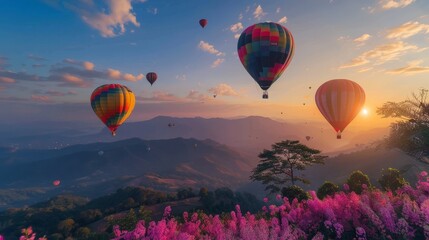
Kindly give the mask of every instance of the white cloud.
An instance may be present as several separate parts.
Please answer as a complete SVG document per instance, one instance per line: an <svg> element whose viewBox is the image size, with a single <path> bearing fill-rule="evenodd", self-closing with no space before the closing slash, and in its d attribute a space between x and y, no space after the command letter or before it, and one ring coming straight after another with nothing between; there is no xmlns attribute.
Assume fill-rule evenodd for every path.
<svg viewBox="0 0 429 240"><path fill-rule="evenodd" d="M182 81L186 81L187 79L187 78L186 74L182 74L180 75L176 75L176 79Z"/></svg>
<svg viewBox="0 0 429 240"><path fill-rule="evenodd" d="M276 13L280 13L280 9L281 10L279 6L276 10Z"/></svg>
<svg viewBox="0 0 429 240"><path fill-rule="evenodd" d="M392 39L396 38L397 39L405 39L420 33L422 32L426 34L429 33L429 25L417 22L417 21L413 22L411 21L406 23L405 23L398 27L394 28L393 28L388 31L387 38Z"/></svg>
<svg viewBox="0 0 429 240"><path fill-rule="evenodd" d="M118 70L109 68L108 70L107 68L107 76L112 79L119 80L123 80L135 82L136 81L141 80L145 77L144 76L143 74L135 75L127 73L123 74Z"/></svg>
<svg viewBox="0 0 429 240"><path fill-rule="evenodd" d="M62 75L62 80L65 82L61 85L66 86L83 87L88 87L89 85L89 84L85 82L82 78L67 73Z"/></svg>
<svg viewBox="0 0 429 240"><path fill-rule="evenodd" d="M236 39L238 39L239 38L241 34L235 34L234 37Z"/></svg>
<svg viewBox="0 0 429 240"><path fill-rule="evenodd" d="M95 66L94 63L88 61L84 61L83 64L84 69L85 69L89 71L93 70Z"/></svg>
<svg viewBox="0 0 429 240"><path fill-rule="evenodd" d="M243 29L243 26L241 22L239 22L230 26L230 30L235 33L236 32L237 32Z"/></svg>
<svg viewBox="0 0 429 240"><path fill-rule="evenodd" d="M414 45L407 44L401 41L397 41L399 42L390 43L379 46L373 49L363 53L348 63L339 67L342 68L347 68L365 65L366 64L372 61L374 65L379 65L389 61L396 60L401 56L406 54L410 52L420 52L425 50L428 48L420 48Z"/></svg>
<svg viewBox="0 0 429 240"><path fill-rule="evenodd" d="M267 15L266 14L263 10L261 6L262 5L258 5L253 13L254 17L254 18L260 20L263 16Z"/></svg>
<svg viewBox="0 0 429 240"><path fill-rule="evenodd" d="M287 21L287 17L285 16L281 18L278 22L278 23L283 24L285 24Z"/></svg>
<svg viewBox="0 0 429 240"><path fill-rule="evenodd" d="M209 89L208 92L218 96L236 96L240 95L229 85L224 83L222 83L214 87Z"/></svg>
<svg viewBox="0 0 429 240"><path fill-rule="evenodd" d="M379 0L379 5L380 5L382 9L387 9L402 8L407 6L416 1L414 0Z"/></svg>
<svg viewBox="0 0 429 240"><path fill-rule="evenodd" d="M202 50L209 53L213 54L217 56L221 56L225 55L225 54L216 49L214 46L206 42L202 41L201 40L198 47Z"/></svg>
<svg viewBox="0 0 429 240"><path fill-rule="evenodd" d="M360 44L365 42L371 38L371 35L369 34L364 34L354 39L353 41Z"/></svg>
<svg viewBox="0 0 429 240"><path fill-rule="evenodd" d="M73 8L80 14L82 19L90 26L95 29L98 30L103 37L113 37L122 34L126 31L125 26L126 24L130 23L139 28L140 24L137 20L135 15L132 10L131 0L106 0L106 4L108 8L108 13L98 10L95 5L88 6L86 4L87 8Z"/></svg>
<svg viewBox="0 0 429 240"><path fill-rule="evenodd" d="M51 100L49 96L39 95L32 95L31 98L32 101L39 102L45 102L43 103L51 102Z"/></svg>
<svg viewBox="0 0 429 240"><path fill-rule="evenodd" d="M211 66L212 68L216 68L217 67L225 61L225 59L221 58L216 59L214 62L213 62Z"/></svg>

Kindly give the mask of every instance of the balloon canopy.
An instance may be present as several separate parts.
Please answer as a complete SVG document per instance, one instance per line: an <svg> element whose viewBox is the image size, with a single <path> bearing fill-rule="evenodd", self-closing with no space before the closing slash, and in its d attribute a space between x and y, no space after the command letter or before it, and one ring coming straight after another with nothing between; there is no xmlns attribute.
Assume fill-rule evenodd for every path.
<svg viewBox="0 0 429 240"><path fill-rule="evenodd" d="M294 53L294 40L290 31L282 25L271 22L265 22L252 25L243 31L239 38L237 48L240 60L244 67L251 76L259 85L264 91L263 98L268 98L268 94L267 91L271 86L282 74L290 63Z"/></svg>
<svg viewBox="0 0 429 240"><path fill-rule="evenodd" d="M361 110L365 102L365 93L362 87L355 82L345 79L335 79L326 82L319 87L315 96L315 100L318 108L322 114L331 125L337 133L337 138L341 140L341 134L347 126L357 115Z"/></svg>
<svg viewBox="0 0 429 240"><path fill-rule="evenodd" d="M147 72L146 78L151 85L153 85L153 84L157 79L157 74L154 72L149 72L148 74Z"/></svg>
<svg viewBox="0 0 429 240"><path fill-rule="evenodd" d="M208 19L200 19L199 22L200 26L203 28L206 26L208 21L206 20Z"/></svg>
<svg viewBox="0 0 429 240"><path fill-rule="evenodd" d="M125 86L118 84L107 84L99 87L94 90L91 96L91 104L92 108L95 113L100 119L110 130L113 136L115 136L117 128L129 117L133 110L135 105L135 97L133 93L130 89Z"/></svg>

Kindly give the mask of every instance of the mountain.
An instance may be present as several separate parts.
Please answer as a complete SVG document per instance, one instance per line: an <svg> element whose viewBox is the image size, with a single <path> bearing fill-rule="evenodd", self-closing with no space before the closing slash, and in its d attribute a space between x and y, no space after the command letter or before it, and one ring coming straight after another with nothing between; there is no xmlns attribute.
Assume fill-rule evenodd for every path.
<svg viewBox="0 0 429 240"><path fill-rule="evenodd" d="M198 189L203 186L211 188L224 186L235 187L246 181L252 167L248 160L237 152L226 146L210 140L202 140L178 138L163 140L143 140L135 138L109 143L97 143L72 146L57 150L18 150L0 159L3 166L0 170L0 187L5 191L5 195L0 195L0 205L7 206L16 203L22 205L23 201L17 202L11 199L8 194L19 194L22 189L30 189L34 192L40 191L39 198L33 196L28 203L42 200L61 193L70 193L93 197L112 192L121 187L129 185L136 186L142 186L165 191L174 191L182 187L191 187ZM56 179L61 179L61 187L54 187L51 182ZM23 155L30 157L25 161ZM25 200L25 196L19 199Z"/></svg>
<svg viewBox="0 0 429 240"><path fill-rule="evenodd" d="M336 152L354 149L357 144L367 143L378 140L388 133L388 128L356 132L349 130L345 133L342 140L336 140L335 133L319 123L305 122L296 124L277 121L264 117L254 116L230 119L216 118L182 118L159 116L146 121L125 123L118 129L116 137L112 137L106 127L98 133L86 134L72 132L50 133L42 135L28 136L0 139L0 145L16 148L43 148L56 149L76 144L82 144L98 142L111 142L135 137L148 140L153 140L177 138L193 138L201 140L210 139L233 148L239 151L246 156L255 158L262 149L268 148L274 143L281 140L290 139L300 140L312 147L319 149L325 152ZM311 140L307 141L305 136L310 136Z"/></svg>

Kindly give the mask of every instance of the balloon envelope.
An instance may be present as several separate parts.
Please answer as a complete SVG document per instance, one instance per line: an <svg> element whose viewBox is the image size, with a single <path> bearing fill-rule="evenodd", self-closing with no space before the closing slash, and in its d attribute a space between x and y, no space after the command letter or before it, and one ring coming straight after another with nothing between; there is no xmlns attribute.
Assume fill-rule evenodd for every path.
<svg viewBox="0 0 429 240"><path fill-rule="evenodd" d="M199 22L200 26L203 28L206 26L208 21L206 20L208 19L200 19Z"/></svg>
<svg viewBox="0 0 429 240"><path fill-rule="evenodd" d="M154 72L149 72L148 74L147 72L146 78L151 85L153 85L153 84L157 79L157 74Z"/></svg>
<svg viewBox="0 0 429 240"><path fill-rule="evenodd" d="M114 137L117 128L129 117L133 110L135 105L135 97L133 93L130 89L125 86L118 84L107 84L99 87L94 90L91 96L91 105L95 113L106 126L108 127Z"/></svg>
<svg viewBox="0 0 429 240"><path fill-rule="evenodd" d="M341 139L341 134L350 122L357 116L364 104L365 100L365 93L362 87L358 84L350 80L344 79L335 79L326 82L319 87L315 96L315 100L318 108L322 114L331 125L337 133L337 138Z"/></svg>
<svg viewBox="0 0 429 240"><path fill-rule="evenodd" d="M239 38L237 46L238 53L240 60L244 67L251 76L259 85L264 91L268 90L273 83L280 77L290 63L294 53L294 40L290 31L281 25L273 22L265 22L252 25L243 31ZM264 98L268 98L267 92L264 93Z"/></svg>

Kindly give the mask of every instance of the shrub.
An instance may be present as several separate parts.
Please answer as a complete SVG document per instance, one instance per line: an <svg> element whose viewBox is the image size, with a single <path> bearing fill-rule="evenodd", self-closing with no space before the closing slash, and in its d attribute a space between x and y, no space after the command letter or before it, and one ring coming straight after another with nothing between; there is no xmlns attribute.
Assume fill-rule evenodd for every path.
<svg viewBox="0 0 429 240"><path fill-rule="evenodd" d="M317 197L320 199L322 199L329 195L329 196L333 196L336 193L340 191L339 186L329 181L325 181L317 191Z"/></svg>

